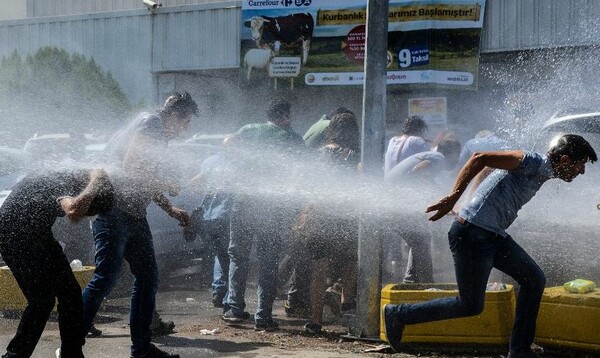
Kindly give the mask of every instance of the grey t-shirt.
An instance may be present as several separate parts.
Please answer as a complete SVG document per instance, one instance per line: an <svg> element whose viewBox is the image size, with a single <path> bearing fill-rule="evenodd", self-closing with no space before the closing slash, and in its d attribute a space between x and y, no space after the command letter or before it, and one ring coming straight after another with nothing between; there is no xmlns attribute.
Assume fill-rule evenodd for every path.
<svg viewBox="0 0 600 358"><path fill-rule="evenodd" d="M503 170L495 170L476 189L472 199L460 211L460 216L470 223L505 237L507 236L506 230L518 216L518 212L537 192L545 181L553 177L553 170L549 160L546 156L538 153L526 152L520 165L516 170L509 171Z"/></svg>

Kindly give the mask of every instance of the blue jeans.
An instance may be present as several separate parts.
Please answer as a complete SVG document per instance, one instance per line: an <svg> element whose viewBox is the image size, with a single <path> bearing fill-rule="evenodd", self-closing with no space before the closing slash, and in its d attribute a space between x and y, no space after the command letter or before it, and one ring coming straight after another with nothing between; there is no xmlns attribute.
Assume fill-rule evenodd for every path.
<svg viewBox="0 0 600 358"><path fill-rule="evenodd" d="M395 308L399 319L406 324L412 324L477 315L483 311L487 281L493 267L513 277L520 286L517 300L515 321L511 336L509 349L512 354L528 353L534 340L537 316L546 280L543 272L531 257L509 236L503 237L469 223L461 224L455 221L448 234L450 249L453 255L459 296L437 299L419 303L399 305Z"/></svg>
<svg viewBox="0 0 600 358"><path fill-rule="evenodd" d="M229 218L225 219L219 219L204 221L202 225L204 225L203 232L203 240L207 243L212 254L214 254L213 281L212 284L212 295L214 299L223 300L224 305L228 288L229 260L228 250L230 233Z"/></svg>
<svg viewBox="0 0 600 358"><path fill-rule="evenodd" d="M84 317L84 332L88 333L93 320L103 300L110 292L118 278L123 259L128 261L131 271L135 278L132 292L130 314L130 325L132 345L131 351L132 355L138 355L147 352L150 346L151 334L150 326L155 305L155 296L158 285L158 270L154 252L153 242L146 218L137 218L129 215L117 209L113 209L109 213L98 215L92 226L95 243L95 270L91 280L83 291Z"/></svg>
<svg viewBox="0 0 600 358"><path fill-rule="evenodd" d="M228 251L230 259L229 276L229 288L226 300L225 310L229 309L236 315L241 315L244 311L246 306L245 299L246 282L250 266L249 261L252 246L255 240L258 265L258 286L257 293L258 299L255 320L257 324L268 323L272 322L272 308L277 292L277 284L278 264L285 235L290 232L287 223L291 222L289 218L287 220L279 215L259 215L250 208L238 206L231 214L231 233Z"/></svg>

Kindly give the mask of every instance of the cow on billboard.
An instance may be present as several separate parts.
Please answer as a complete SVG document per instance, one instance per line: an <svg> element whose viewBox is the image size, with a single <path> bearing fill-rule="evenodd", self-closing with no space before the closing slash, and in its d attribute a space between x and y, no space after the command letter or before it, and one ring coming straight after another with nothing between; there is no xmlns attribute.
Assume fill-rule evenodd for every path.
<svg viewBox="0 0 600 358"><path fill-rule="evenodd" d="M307 13L299 13L290 15L277 17L261 16L254 17L244 22L244 26L250 28L252 34L252 38L255 42L258 48L272 48L273 44L278 41L284 46L289 47L293 47L301 44L302 52L302 63L306 64L314 29L314 20L311 14Z"/></svg>

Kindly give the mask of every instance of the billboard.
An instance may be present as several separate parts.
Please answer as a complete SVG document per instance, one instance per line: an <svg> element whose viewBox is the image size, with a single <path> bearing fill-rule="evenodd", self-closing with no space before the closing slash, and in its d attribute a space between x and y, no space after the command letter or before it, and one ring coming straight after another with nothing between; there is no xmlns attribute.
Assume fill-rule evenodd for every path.
<svg viewBox="0 0 600 358"><path fill-rule="evenodd" d="M307 86L343 86L362 85L364 80L364 62L366 30L366 0L242 0L241 50L242 81L252 84L268 81L272 77L296 78L298 83ZM389 15L387 63L388 71L387 81L389 85L413 86L419 88L431 86L447 88L476 89L479 63L480 36L484 18L485 0L389 0Z"/></svg>

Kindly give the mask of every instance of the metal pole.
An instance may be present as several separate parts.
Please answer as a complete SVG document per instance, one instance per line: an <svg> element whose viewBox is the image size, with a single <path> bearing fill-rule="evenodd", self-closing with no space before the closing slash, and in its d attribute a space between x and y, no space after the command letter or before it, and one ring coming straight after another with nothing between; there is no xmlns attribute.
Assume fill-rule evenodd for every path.
<svg viewBox="0 0 600 358"><path fill-rule="evenodd" d="M367 15L365 61L365 75L363 89L363 97L361 158L365 175L373 177L383 178L383 164L386 111L387 52L388 42L388 16L389 0L368 0ZM379 336L379 314L381 282L381 229L373 220L369 220L369 215L363 210L359 226L357 315L350 333L359 337L375 338Z"/></svg>

